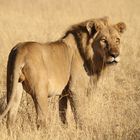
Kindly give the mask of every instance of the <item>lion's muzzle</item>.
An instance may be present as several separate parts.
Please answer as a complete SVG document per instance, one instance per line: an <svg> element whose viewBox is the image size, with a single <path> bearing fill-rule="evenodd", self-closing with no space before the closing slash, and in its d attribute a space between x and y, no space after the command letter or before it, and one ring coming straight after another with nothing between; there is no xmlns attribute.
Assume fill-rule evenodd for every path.
<svg viewBox="0 0 140 140"><path fill-rule="evenodd" d="M120 61L120 57L119 56L115 58L116 57L110 56L107 60L107 64L118 63Z"/></svg>

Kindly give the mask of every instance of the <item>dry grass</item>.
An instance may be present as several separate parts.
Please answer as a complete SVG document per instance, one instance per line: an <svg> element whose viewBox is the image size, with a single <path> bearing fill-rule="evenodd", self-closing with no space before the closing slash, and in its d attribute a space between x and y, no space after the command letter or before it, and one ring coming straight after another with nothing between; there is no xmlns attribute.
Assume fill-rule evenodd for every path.
<svg viewBox="0 0 140 140"><path fill-rule="evenodd" d="M73 1L71 0L29 0L0 0L0 68L1 66L0 75L1 78L0 83L0 93L1 97L5 94L6 64L9 51L15 44L21 41L33 40L34 41L44 42L48 41L55 40L61 36L68 26L83 20L90 18L102 17L107 15L114 24L120 20L126 22L127 26L127 32L123 35L121 62L117 66L108 68L96 86L94 85L91 86L90 95L85 100L82 106L83 110L82 110L85 126L84 130L77 129L75 128L73 118L69 108L68 113L68 118L69 124L68 128L63 128L60 124L58 114L58 106L57 102L58 98L50 98L49 103L48 128L44 130L37 131L35 124L35 110L31 98L24 93L17 118L17 121L15 125L15 131L12 138L8 136L4 119L0 124L0 140L15 140L13 139L21 140L32 139L37 140L42 139L56 140L54 139L67 140L71 139L74 140L88 140L92 139L99 140L140 140L140 44L139 40L140 32L140 21L139 17L140 11L140 0L119 0L116 2L113 0L88 0L84 1L78 0Z"/></svg>

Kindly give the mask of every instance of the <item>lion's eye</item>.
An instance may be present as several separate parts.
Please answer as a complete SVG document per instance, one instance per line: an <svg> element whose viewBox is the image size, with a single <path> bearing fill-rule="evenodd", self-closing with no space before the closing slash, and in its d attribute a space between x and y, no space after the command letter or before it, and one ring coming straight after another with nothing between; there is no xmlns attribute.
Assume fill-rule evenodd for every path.
<svg viewBox="0 0 140 140"><path fill-rule="evenodd" d="M99 41L103 44L104 43L105 45L107 41L106 40L106 39L103 38Z"/></svg>
<svg viewBox="0 0 140 140"><path fill-rule="evenodd" d="M103 43L106 43L106 40L105 39L101 39L102 44Z"/></svg>
<svg viewBox="0 0 140 140"><path fill-rule="evenodd" d="M118 38L116 38L116 44L119 45L120 43L120 39Z"/></svg>
<svg viewBox="0 0 140 140"><path fill-rule="evenodd" d="M105 48L107 47L107 40L103 38L100 40L101 45Z"/></svg>

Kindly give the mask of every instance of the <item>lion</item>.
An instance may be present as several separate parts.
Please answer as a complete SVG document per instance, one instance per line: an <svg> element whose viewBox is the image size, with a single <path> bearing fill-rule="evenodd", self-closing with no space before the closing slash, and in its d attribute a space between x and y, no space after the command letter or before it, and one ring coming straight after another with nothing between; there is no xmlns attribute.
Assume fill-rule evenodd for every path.
<svg viewBox="0 0 140 140"><path fill-rule="evenodd" d="M102 72L108 65L115 64L119 63L120 47L120 42L121 34L125 31L126 27L125 23L121 22L114 25L108 23L108 18L101 18L97 19L91 19L72 26L68 29L63 37L58 40L54 42L41 43L35 42L22 42L16 45L11 51L9 55L7 67L7 106L3 113L2 113L0 117L1 119L8 113L7 123L9 127L13 126L15 122L18 109L21 100L23 88L28 94L30 94L34 102L37 115L37 127L41 126L46 125L46 121L48 104L48 97L55 96L59 96L59 114L61 119L64 124L67 122L66 117L67 102L69 99L71 106L72 110L74 114L75 121L78 122L78 110L77 95L82 94L87 87L91 76L96 76L99 78Z"/></svg>

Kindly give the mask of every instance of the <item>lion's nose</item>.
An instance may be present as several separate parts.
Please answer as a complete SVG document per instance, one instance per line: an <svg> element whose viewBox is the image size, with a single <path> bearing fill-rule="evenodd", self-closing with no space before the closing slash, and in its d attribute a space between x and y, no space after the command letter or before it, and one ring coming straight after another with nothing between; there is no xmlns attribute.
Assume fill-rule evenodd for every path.
<svg viewBox="0 0 140 140"><path fill-rule="evenodd" d="M119 56L119 52L112 49L110 51L110 55L115 58Z"/></svg>

